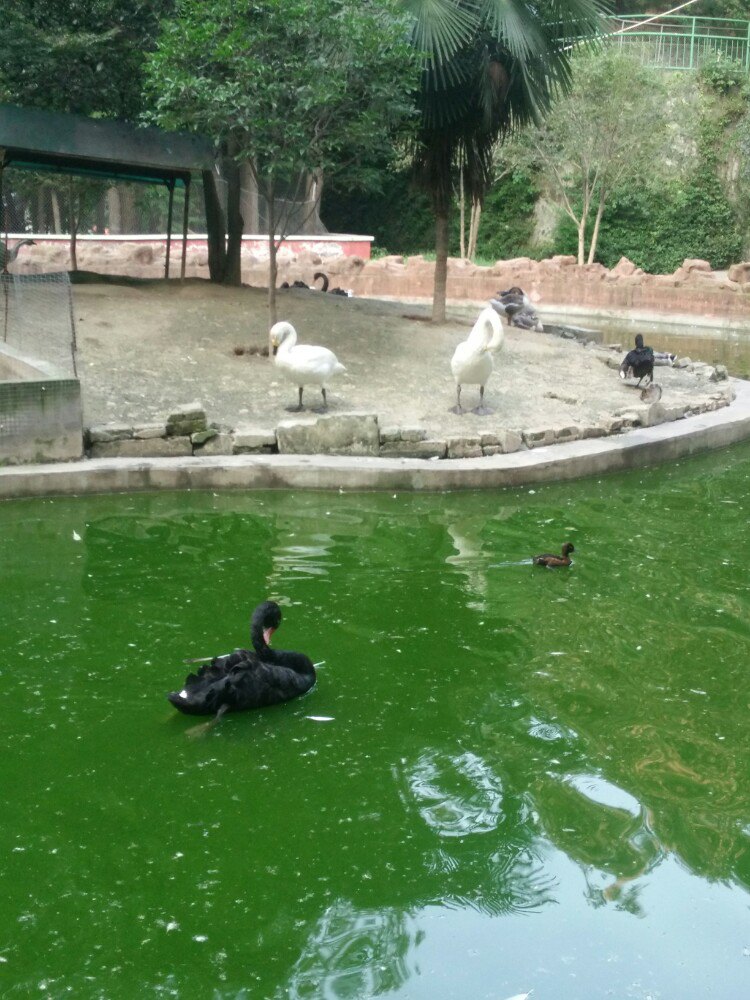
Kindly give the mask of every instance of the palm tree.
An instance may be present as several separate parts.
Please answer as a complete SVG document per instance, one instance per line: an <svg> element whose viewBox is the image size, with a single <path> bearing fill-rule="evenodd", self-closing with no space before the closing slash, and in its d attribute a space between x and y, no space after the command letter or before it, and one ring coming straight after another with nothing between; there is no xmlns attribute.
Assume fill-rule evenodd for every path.
<svg viewBox="0 0 750 1000"><path fill-rule="evenodd" d="M596 37L607 0L404 0L404 5L413 17L412 44L425 55L419 99L420 124L412 153L415 180L431 199L436 221L436 259L432 322L444 322L448 250L448 226L456 173L461 169L465 193L472 201L480 204L491 179L493 147L509 132L533 120L540 120L556 94L567 90L570 84L570 53L573 42Z"/></svg>

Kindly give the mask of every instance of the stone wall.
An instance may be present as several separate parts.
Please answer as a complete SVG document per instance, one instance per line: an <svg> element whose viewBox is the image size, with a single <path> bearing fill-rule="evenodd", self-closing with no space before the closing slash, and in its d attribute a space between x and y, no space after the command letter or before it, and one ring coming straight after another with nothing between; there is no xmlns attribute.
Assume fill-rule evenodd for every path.
<svg viewBox="0 0 750 1000"><path fill-rule="evenodd" d="M92 458L137 458L252 454L339 455L391 458L458 459L510 453L552 444L609 436L726 407L733 398L733 391L724 369L695 364L696 374L708 378L708 387L690 401L666 407L659 401L634 403L595 423L504 429L484 433L431 437L425 427L381 425L377 414L356 412L318 415L307 413L280 421L275 427L241 426L230 428L209 423L200 401L187 404L165 418L163 423L138 425L112 424L93 426L86 431L86 454ZM619 353L591 347L606 362L619 363Z"/></svg>
<svg viewBox="0 0 750 1000"><path fill-rule="evenodd" d="M646 312L691 315L740 323L750 321L750 262L735 264L727 271L712 271L709 262L689 258L671 275L649 275L624 258L610 271L601 264L577 265L573 256L557 256L539 262L526 258L500 261L486 268L458 258L449 260L447 288L448 299L484 301L501 289L519 284L538 305L578 307L595 311L641 310ZM314 272L321 269L328 273L332 285L351 290L355 295L411 299L432 298L434 264L420 256L392 256L369 261L355 254L332 257L307 250L298 253L283 247L279 256L279 283L300 280L312 285ZM158 279L164 272L164 242L141 242L79 245L79 268L99 272ZM67 243L24 247L12 268L20 273L35 273L69 267ZM267 281L266 255L247 246L242 253L242 276L244 283L264 287ZM199 246L190 245L187 257L187 276L208 278L207 250ZM180 243L173 245L173 261L179 262Z"/></svg>

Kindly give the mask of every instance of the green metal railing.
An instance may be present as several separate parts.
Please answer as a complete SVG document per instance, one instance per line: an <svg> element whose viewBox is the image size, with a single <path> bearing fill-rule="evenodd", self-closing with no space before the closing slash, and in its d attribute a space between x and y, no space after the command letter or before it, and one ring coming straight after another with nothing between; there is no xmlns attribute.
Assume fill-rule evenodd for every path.
<svg viewBox="0 0 750 1000"><path fill-rule="evenodd" d="M637 46L644 61L651 65L667 69L686 70L697 68L702 63L718 54L740 62L750 73L750 22L743 20L672 15L651 19L646 15L620 15L607 18L610 29L607 36L610 41L621 46Z"/></svg>

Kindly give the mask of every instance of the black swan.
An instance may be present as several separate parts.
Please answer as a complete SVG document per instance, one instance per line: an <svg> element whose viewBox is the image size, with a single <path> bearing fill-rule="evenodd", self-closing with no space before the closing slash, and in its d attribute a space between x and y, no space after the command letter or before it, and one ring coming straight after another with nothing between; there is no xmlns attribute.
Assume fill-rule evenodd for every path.
<svg viewBox="0 0 750 1000"><path fill-rule="evenodd" d="M566 542L562 546L561 555L546 553L533 557L533 564L549 568L570 566L572 561L569 554L575 551L573 543Z"/></svg>
<svg viewBox="0 0 750 1000"><path fill-rule="evenodd" d="M281 610L276 602L266 601L256 607L251 618L251 640L254 651L239 649L231 653L216 657L194 674L188 676L181 691L168 693L167 698L180 712L191 715L215 715L219 717L229 711L240 711L276 704L302 695L314 686L316 679L314 664L307 656L301 653L272 649L267 643L282 621Z"/></svg>
<svg viewBox="0 0 750 1000"><path fill-rule="evenodd" d="M36 241L32 239L25 239L18 242L14 247L10 249L4 244L0 244L0 267L3 271L7 271L8 266L15 261L21 248L26 245L36 245Z"/></svg>
<svg viewBox="0 0 750 1000"><path fill-rule="evenodd" d="M624 381L630 375L638 379L637 388L646 376L653 383L654 354L652 348L644 345L642 335L638 334L635 339L635 348L627 353L620 367L619 374Z"/></svg>
<svg viewBox="0 0 750 1000"><path fill-rule="evenodd" d="M329 288L329 277L323 272L315 272L313 279L315 281L321 278L322 282L322 286L320 290L325 293L347 297L350 297L350 293L344 289L339 287Z"/></svg>

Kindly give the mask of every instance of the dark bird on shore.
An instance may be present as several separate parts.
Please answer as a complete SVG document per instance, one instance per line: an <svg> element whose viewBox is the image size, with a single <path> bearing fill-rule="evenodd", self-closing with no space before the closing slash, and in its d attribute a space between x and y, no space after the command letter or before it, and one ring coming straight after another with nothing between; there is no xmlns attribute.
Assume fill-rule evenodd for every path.
<svg viewBox="0 0 750 1000"><path fill-rule="evenodd" d="M320 279L322 283L320 290L325 293L347 297L350 297L350 293L344 289L339 287L330 288L329 285L330 284L328 276L323 272L315 272L313 280L316 281Z"/></svg>
<svg viewBox="0 0 750 1000"><path fill-rule="evenodd" d="M627 353L620 367L619 373L622 380L631 377L638 378L637 388L643 379L648 377L649 382L653 382L654 354L652 348L644 345L642 335L638 334L635 339L635 348Z"/></svg>
<svg viewBox="0 0 750 1000"><path fill-rule="evenodd" d="M213 659L194 674L188 675L182 690L169 693L166 698L181 712L190 715L214 715L219 719L225 712L246 710L277 704L302 695L314 686L316 679L315 665L305 654L273 649L269 646L269 640L280 624L282 616L280 607L274 601L265 601L256 607L251 618L251 636L252 650L240 649Z"/></svg>
<svg viewBox="0 0 750 1000"><path fill-rule="evenodd" d="M5 244L0 243L0 268L5 272L10 264L14 262L18 256L20 249L26 245L36 245L36 241L31 239L25 239L18 242L14 247L9 249Z"/></svg>
<svg viewBox="0 0 750 1000"><path fill-rule="evenodd" d="M534 565L541 566L548 568L561 567L566 567L571 565L572 561L569 554L575 551L573 543L567 542L562 545L561 555L546 553L535 556L532 561Z"/></svg>
<svg viewBox="0 0 750 1000"><path fill-rule="evenodd" d="M506 317L509 326L516 326L520 328L537 330L541 332L543 328L538 316L532 305L530 300L520 287L514 286L506 290L498 291L495 298L490 299L490 303L497 313Z"/></svg>
<svg viewBox="0 0 750 1000"><path fill-rule="evenodd" d="M310 287L307 283L301 280L296 280L290 285L288 281L283 282L280 286L281 289L300 288L309 289Z"/></svg>

